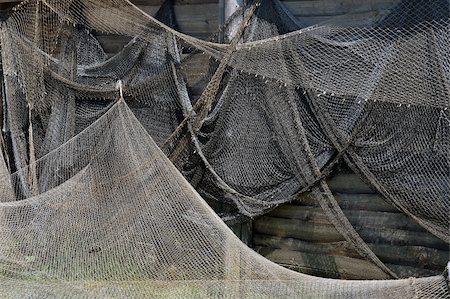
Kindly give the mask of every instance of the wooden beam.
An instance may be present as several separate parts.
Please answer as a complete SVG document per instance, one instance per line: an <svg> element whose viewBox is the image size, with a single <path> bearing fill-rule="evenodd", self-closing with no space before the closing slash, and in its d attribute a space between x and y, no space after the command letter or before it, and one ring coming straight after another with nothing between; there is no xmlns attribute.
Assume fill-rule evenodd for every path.
<svg viewBox="0 0 450 299"><path fill-rule="evenodd" d="M280 249L276 249L256 246L254 249L260 254L272 261L286 267L299 272L312 275L331 278L354 279L388 279L389 277L375 265L369 262L364 260L341 256L326 255L320 254L306 253L295 251Z"/></svg>
<svg viewBox="0 0 450 299"><path fill-rule="evenodd" d="M362 181L360 177L355 174L339 174L329 179L327 182L330 188L334 192L340 193L344 193L353 194L351 193L377 194L377 192L371 188L364 182Z"/></svg>
<svg viewBox="0 0 450 299"><path fill-rule="evenodd" d="M337 231L333 225L313 223L295 219L285 219L263 216L254 221L254 229L255 233L263 234L281 237L292 238L306 241L321 242L336 242L345 240L341 234ZM421 246L443 250L448 250L448 244L427 232L417 232L381 227L377 228L361 227L355 229L366 242L376 244L388 244L402 246L408 245L413 246Z"/></svg>
<svg viewBox="0 0 450 299"><path fill-rule="evenodd" d="M303 273L312 275L332 278L351 279L386 279L390 278L385 273L372 263L364 260L341 256L329 255L306 253L288 250L269 248L256 246L255 251L272 261L285 267ZM412 276L421 277L436 275L436 271L429 270L406 266L387 264L387 266L391 268L402 278L407 278Z"/></svg>
<svg viewBox="0 0 450 299"><path fill-rule="evenodd" d="M386 202L382 196L378 194L360 194L356 193L354 194L336 193L334 195L337 201L343 210L362 210L366 211L389 212L400 212L397 208L390 204ZM300 204L304 206L312 206L319 207L319 203L312 197L305 193L299 196L298 200L291 204Z"/></svg>
<svg viewBox="0 0 450 299"><path fill-rule="evenodd" d="M439 272L444 268L448 258L448 251L439 250L420 246L403 246L376 244L367 244L379 258L385 263L424 268L431 270L435 270ZM354 258L361 258L360 256L347 241L334 242L330 243L316 243L299 240L291 238L285 238L258 234L253 236L253 244L256 246L265 247L310 253L318 254L346 256Z"/></svg>
<svg viewBox="0 0 450 299"><path fill-rule="evenodd" d="M370 227L377 228L381 227L413 231L421 232L425 232L427 231L409 217L402 213L379 212L375 211L344 210L344 213L347 217L352 225L356 227ZM291 205L287 204L280 207L268 213L267 216L280 218L293 219L297 219L314 223L325 224L331 224L328 218L321 208Z"/></svg>

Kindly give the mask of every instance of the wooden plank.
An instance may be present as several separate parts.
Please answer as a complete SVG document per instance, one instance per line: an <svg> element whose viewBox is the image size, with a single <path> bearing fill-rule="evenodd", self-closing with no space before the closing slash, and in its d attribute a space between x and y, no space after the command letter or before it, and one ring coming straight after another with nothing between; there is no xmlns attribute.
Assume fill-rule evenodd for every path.
<svg viewBox="0 0 450 299"><path fill-rule="evenodd" d="M341 256L326 255L318 254L306 253L281 249L276 249L256 246L254 249L260 254L272 261L291 269L299 272L312 275L332 278L353 279L389 279L388 275L386 274L375 265L367 261Z"/></svg>
<svg viewBox="0 0 450 299"><path fill-rule="evenodd" d="M281 237L293 238L301 240L317 242L332 242L345 241L341 234L332 225L312 223L296 219L284 219L264 216L254 220L254 233L263 234ZM427 232L415 232L381 227L379 228L356 227L356 229L366 243L381 244L420 246L442 250L448 250L448 245L441 240Z"/></svg>
<svg viewBox="0 0 450 299"><path fill-rule="evenodd" d="M344 210L363 210L367 211L388 212L400 212L397 208L390 204L385 201L381 195L377 194L362 194L354 193L356 194L335 193L334 195L341 208ZM314 206L319 207L319 203L313 198L306 193L299 196L298 201L296 201L291 204L299 204L309 206Z"/></svg>
<svg viewBox="0 0 450 299"><path fill-rule="evenodd" d="M175 5L181 5L200 4L205 4L218 3L218 0L175 0L173 1ZM132 3L139 6L140 5L146 5L159 6L163 4L165 0L131 0Z"/></svg>
<svg viewBox="0 0 450 299"><path fill-rule="evenodd" d="M331 16L347 14L353 12L363 12L392 9L400 0L373 0L369 1L365 0L325 0L305 1L299 0L301 1L283 1L283 3L295 16Z"/></svg>
<svg viewBox="0 0 450 299"><path fill-rule="evenodd" d="M176 19L179 26L179 30L184 33L200 38L206 38L218 29L218 3L204 3L202 4L175 5L174 8ZM154 15L158 8L158 6L150 5L139 5L139 8L150 15Z"/></svg>
<svg viewBox="0 0 450 299"><path fill-rule="evenodd" d="M355 193L362 194L379 194L365 183L355 174L351 173L341 174L330 178L327 182L330 188L334 192L340 193L355 194Z"/></svg>
<svg viewBox="0 0 450 299"><path fill-rule="evenodd" d="M110 56L121 51L126 44L128 44L131 39L132 38L124 36L118 35L114 35L110 34L112 35L97 35L96 37L105 52L106 53Z"/></svg>
<svg viewBox="0 0 450 299"><path fill-rule="evenodd" d="M441 250L427 248L422 246L401 246L377 244L373 244L369 243L368 245L379 258L385 263L397 264L407 266L420 267L426 269L435 270L441 272L448 259L449 252ZM253 236L253 244L256 246L290 250L308 253L331 255L340 255L355 258L361 258L360 256L349 243L345 241L329 243L315 243L289 238L284 238L257 234Z"/></svg>
<svg viewBox="0 0 450 299"><path fill-rule="evenodd" d="M410 218L404 214L400 213L348 210L343 210L344 213L352 225L356 227L370 227L377 228L381 227L405 230L425 232L426 230ZM290 219L297 219L314 223L331 224L328 218L321 208L298 206L286 204L268 213L266 216Z"/></svg>
<svg viewBox="0 0 450 299"><path fill-rule="evenodd" d="M285 267L302 273L330 278L353 279L389 279L390 277L372 263L364 260L341 256L306 253L295 251L256 246L255 251L272 261ZM431 276L436 275L436 271L407 266L387 264L387 266L391 268L402 278L407 278L413 276L418 277Z"/></svg>

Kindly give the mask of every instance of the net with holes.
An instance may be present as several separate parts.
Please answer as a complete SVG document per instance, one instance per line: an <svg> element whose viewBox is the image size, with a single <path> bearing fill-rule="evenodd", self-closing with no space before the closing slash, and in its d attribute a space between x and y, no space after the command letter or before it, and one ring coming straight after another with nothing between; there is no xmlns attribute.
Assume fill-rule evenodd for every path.
<svg viewBox="0 0 450 299"><path fill-rule="evenodd" d="M160 150L126 104L121 99L96 121L79 134L31 165L40 174L52 173L46 179L47 184L40 194L23 200L0 203L0 291L7 298L82 298L99 297L116 298L131 297L135 298L164 297L187 298L195 297L248 298L296 297L328 298L332 297L353 298L412 298L417 294L423 294L425 298L445 298L448 294L444 277L440 276L430 278L371 282L352 282L317 278L289 271L266 260L241 243L200 197ZM15 192L21 189L19 176L27 176L30 168L25 168L11 176Z"/></svg>
<svg viewBox="0 0 450 299"><path fill-rule="evenodd" d="M140 11L126 0L23 1L2 27L2 59L5 77L7 129L11 134L16 172L11 178L0 173L4 187L4 242L4 284L12 296L26 296L27 292L48 292L49 296L92 296L93 292L104 292L104 296L151 295L169 287L168 296L192 296L269 297L273 295L323 297L368 297L425 296L448 297L443 277L379 282L339 282L298 275L268 263L241 246L161 154L146 132L174 159L184 162L193 147L195 169L188 170L188 176L202 194L208 197L233 202L242 214L252 216L261 214L275 205L291 200L296 193L310 189L338 231L366 258L394 277L394 273L379 260L351 226L324 181L334 163L342 158L394 204L440 238L448 242L450 189L447 38L448 2L403 1L388 14L375 17L370 24L349 23L345 17L288 33L302 25L289 17L277 2L264 1L253 4L229 45L201 41L177 32ZM199 101L194 114L183 79L179 74L181 45L192 47L221 60ZM107 59L90 31L129 36L133 40L115 57ZM117 80L123 81L123 92L129 105L112 103L118 98ZM187 129L172 136L184 115Z"/></svg>

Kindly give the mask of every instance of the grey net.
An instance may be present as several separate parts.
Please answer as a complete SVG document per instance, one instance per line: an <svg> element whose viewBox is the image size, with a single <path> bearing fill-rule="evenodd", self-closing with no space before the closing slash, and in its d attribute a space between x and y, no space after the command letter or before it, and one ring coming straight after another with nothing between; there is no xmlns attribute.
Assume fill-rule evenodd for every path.
<svg viewBox="0 0 450 299"><path fill-rule="evenodd" d="M131 297L135 298L166 297L188 298L193 297L250 298L297 297L328 298L332 297L355 298L394 298L413 297L422 293L426 297L445 298L447 294L445 277L373 282L352 282L317 278L293 272L269 262L242 244L193 189L160 150L124 102L120 100L85 130L32 165L40 173L47 171L54 173L57 168L59 175L49 180L48 189L33 197L17 201L0 203L1 243L1 268L0 291L7 298L41 297L50 298ZM20 176L26 174L30 168L25 168L12 175L12 181L20 181Z"/></svg>
<svg viewBox="0 0 450 299"><path fill-rule="evenodd" d="M313 195L337 229L355 248L364 257L371 260L387 273L396 276L372 252L347 220L324 180L336 162L343 156L349 161L351 154L365 142L358 138L364 129L371 128L366 138L372 139L378 122L378 130L383 137L391 139L390 134L409 134L405 139L395 138L396 145L389 144L385 146L383 140L375 140L369 144L373 149L377 144L381 146L366 159L377 159L380 152L385 152L389 161L374 160L371 165L350 163L356 171L366 175L369 171L384 166L387 162L391 169L384 173L385 168L367 179L398 207L417 220L432 232L448 242L449 182L448 158L441 159L442 153L430 150L433 142L444 143L449 137L440 135L438 141L432 132L439 121L420 108L412 118L416 125L405 128L393 127L389 130L389 125L396 125L395 119L405 123L405 115L388 118L380 117L384 110L396 105L381 102L377 106L381 114L372 111L367 98L332 94L307 88L298 88L268 79L264 75L243 73L236 70L229 75L228 81L211 114L204 120L202 130L197 134L199 138L193 137L197 152L204 162L206 172L193 175L201 178L196 187L205 198L234 201L241 213L250 216L256 216L281 203L292 200L296 194L311 189ZM248 26L247 40L266 38L292 30L299 23L283 23L282 20L291 20L287 15L276 19L277 3L263 2ZM431 140L413 148L415 158L422 154L427 157L425 165L437 168L416 177L412 170L424 170L424 165L409 167L399 163L390 152L399 147L397 154L402 154L402 145L410 144L409 140L426 136ZM279 61L275 63L277 71L296 66L293 56L285 54L280 47L280 53L274 54ZM431 180L435 182L437 176L440 180L432 191L437 201L434 213L429 205L423 206L423 202L429 200ZM382 27L399 12L397 7L386 19L376 20L373 28ZM421 116L431 125L427 131L419 121ZM429 112L438 118L446 110ZM423 200L418 200L417 192L423 192ZM410 174L408 182L404 182L405 173ZM390 177L391 181L381 181L383 176ZM410 113L416 108L405 107ZM376 70L376 75L380 75L381 70ZM425 159L421 156L416 163ZM409 161L413 158L402 156ZM419 191L415 190L420 183ZM410 202L417 199L418 203Z"/></svg>
<svg viewBox="0 0 450 299"><path fill-rule="evenodd" d="M393 276L393 272L381 263L355 231L341 211L324 180L332 166L342 157L359 173L383 193L387 199L448 243L449 211L449 118L448 114L446 32L448 7L439 1L429 5L428 14L417 16L420 1L402 2L386 17L380 16L369 26L347 24L345 18L287 33L302 26L274 1L253 4L230 44L206 42L181 34L143 13L126 0L24 1L2 26L2 58L5 75L7 122L13 145L16 172L11 179L0 170L0 179L8 193L0 199L4 208L0 233L3 276L0 285L10 297L36 296L71 297L113 296L220 297L355 297L398 298L407 296L445 298L448 292L444 277L376 282L348 282L322 279L294 273L267 262L240 243L169 162L156 145L187 171L190 180L204 196L234 203L242 215L255 216L309 189L338 230L365 257ZM191 104L181 71L181 46L193 47L221 61L199 101ZM121 52L107 59L92 32L124 35L132 39ZM191 151L196 153L188 163L184 163ZM115 104L120 92L125 97ZM420 76L408 71L421 70ZM242 34L245 43L238 44Z"/></svg>
<svg viewBox="0 0 450 299"><path fill-rule="evenodd" d="M221 185L222 197L232 197L243 214L254 216L281 202L290 200L297 191L316 185L323 179L336 159L343 156L353 168L385 196L387 200L415 219L435 235L449 243L450 181L449 154L448 141L448 112L449 103L448 90L448 18L449 10L447 1L402 1L387 16L376 18L371 26L352 26L345 23L345 18L256 42L249 42L238 45L229 63L235 71L217 102L217 107L205 121L204 133L208 137L203 148L206 164L215 174L205 179L204 194L211 190L211 185ZM258 28L254 34L258 38L283 32L269 32L262 26L249 25L248 30Z"/></svg>

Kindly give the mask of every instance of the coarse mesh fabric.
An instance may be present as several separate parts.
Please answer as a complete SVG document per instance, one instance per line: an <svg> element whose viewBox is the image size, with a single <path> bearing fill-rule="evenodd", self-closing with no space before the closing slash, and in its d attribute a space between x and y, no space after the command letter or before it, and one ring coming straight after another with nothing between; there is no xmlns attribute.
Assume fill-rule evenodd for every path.
<svg viewBox="0 0 450 299"><path fill-rule="evenodd" d="M449 59L447 50L449 5L447 1L402 1L385 16L374 17L372 25L358 26L346 24L343 17L325 23L271 38L266 37L285 32L276 27L275 9L265 6L259 17L259 26L248 25L249 36L264 40L239 44L229 63L235 71L217 102L216 108L206 120L203 132L207 137L203 152L213 178L204 177L204 186L199 190L206 196L232 198L242 213L251 216L259 215L269 208L290 199L291 195L321 181L336 157L343 156L357 173L384 195L386 199L444 241L450 242L450 171L448 126L449 100L448 89ZM226 193L215 196L211 191L214 184ZM260 25L269 19L268 26ZM327 189L318 193L329 193Z"/></svg>
<svg viewBox="0 0 450 299"><path fill-rule="evenodd" d="M0 291L5 298L116 298L131 297L136 298L163 297L190 298L194 297L221 298L271 298L275 297L330 298L449 298L444 276L415 279L384 281L343 281L313 277L290 271L266 260L244 245L208 206L160 150L123 100L119 100L106 113L75 137L36 161L37 173L58 172L39 195L18 201L2 202L0 206ZM12 175L12 181L18 181L21 175L26 175L30 168L25 168ZM16 193L20 194L21 184L14 184Z"/></svg>
<svg viewBox="0 0 450 299"><path fill-rule="evenodd" d="M321 170L334 154L333 147L327 144L326 136L321 135L320 127L311 116L302 93L291 87L282 88L249 74L231 73L230 78L218 105L207 120L215 125L213 130L204 125L204 130L211 130L210 138L202 148L200 142L193 137L197 152L202 158L208 172L197 188L206 197L232 199L244 213L251 216L258 215L277 204L292 200L293 195L312 186L312 182L318 178L325 178ZM372 261L385 272L394 277L397 275L383 264L362 239L343 213L325 181L322 180L317 187L313 187L313 194L328 217L336 228L355 249L365 258ZM275 14L281 3L267 1L263 1L248 27L248 40L267 38L296 28L296 24L282 22L283 18L289 20L288 16ZM211 186L218 186L222 192L215 192ZM316 131L315 136L307 133Z"/></svg>
<svg viewBox="0 0 450 299"><path fill-rule="evenodd" d="M120 79L124 87L125 96L130 98L129 106L158 143L164 141L172 132L178 124L181 116L181 105L177 96L174 76L176 72L173 59L177 54L174 39L167 34L156 36L151 44L136 35L120 52L112 57L107 58L98 42L85 27L58 22L57 34L53 41L55 49L33 40L45 41L55 32L35 32L35 36L19 35L18 24L25 13L15 13L2 27L3 62L6 88L7 128L11 135L14 147L14 154L17 168L23 167L32 157L33 153L27 150L30 143L25 129L30 119L33 125L33 142L35 149L34 155L39 158L75 135L106 111L108 107L117 96L116 84ZM30 12L35 10L35 18L47 20L57 19L52 11L47 11L42 3L24 4ZM169 10L170 6L165 5L156 14L170 25L175 26ZM26 71L35 68L43 70L37 75ZM38 80L42 84L35 88Z"/></svg>
<svg viewBox="0 0 450 299"><path fill-rule="evenodd" d="M447 21L448 7L441 2L430 3L427 16L418 16L421 1L402 2L385 18L381 17L371 25L365 27L348 24L342 19L269 38L298 28L302 22L280 23L285 17L277 1L269 5L264 1L244 34L245 43L237 46L200 41L177 32L148 16L126 1L53 0L49 1L25 1L2 27L2 59L4 68L9 129L11 133L18 172L13 177L15 196L25 201L56 190L79 175L93 155L79 156L83 147L89 148L91 140L81 144L75 157L65 153L54 163L46 159L82 131L98 123L115 108L110 108L118 95L116 84L120 79L123 93L134 114L157 143L166 142L168 136L192 109L183 80L178 74L180 60L179 43L196 48L226 63L230 74L213 110L205 119L193 118L188 124L194 146L208 170L202 182L196 185L205 196L218 190L224 198L233 201L244 215L258 215L275 205L291 199L291 195L310 188L334 225L364 256L392 275L360 238L341 211L324 180L329 166L336 157L344 156L357 171L383 193L385 197L435 234L448 242L449 174L448 120L444 44L432 43L437 33L442 40L446 34L442 27ZM133 40L117 55L108 60L89 30L128 36ZM118 135L102 148L109 171L123 173L121 161L114 161L114 144L123 142L120 150L127 150L129 144ZM412 61L425 73L416 83L406 71L411 70ZM391 113L400 108L411 114L409 118L393 113L393 122L384 117L386 108ZM419 169L419 179L408 182L405 176ZM391 90L396 84L407 90L394 97ZM410 146L416 130L422 130L417 146ZM118 253L125 262L129 257L122 244ZM90 254L103 251L100 246L89 248ZM164 181L168 193L172 192L172 181ZM427 157L429 163L415 161L415 157ZM418 49L411 52L415 60L405 54L413 46ZM396 155L411 155L398 163ZM137 176L147 158L143 154ZM414 127L406 127L407 119L414 121ZM110 175L102 169L99 180ZM421 97L422 88L427 90L429 97ZM35 261L35 255L27 255L26 260ZM197 122L205 126L198 133ZM442 174L442 180L436 180L435 173ZM431 51L420 43L434 46ZM165 259L164 253L158 253L158 258ZM205 94L216 88L208 86ZM99 222L104 221L98 216L92 216ZM80 285L80 296L86 290ZM337 289L334 294L346 296ZM121 191L132 195L136 191Z"/></svg>
<svg viewBox="0 0 450 299"><path fill-rule="evenodd" d="M260 215L266 210L280 203L292 200L292 196L308 183L296 178L291 166L299 161L291 161L290 148L297 136L290 136L279 120L287 121L292 120L292 110L302 110L305 117L304 121L313 127L309 131L319 131L320 129L303 105L296 89L292 87L280 89L278 84L256 75L235 71L231 72L215 107L203 123L202 129L199 133L199 152L203 153L205 161L210 167L198 185L199 192L207 197L230 198L236 202L241 212L250 216ZM263 1L244 33L244 41L260 40L298 29L299 23L288 22L292 19L288 15L280 13L281 2ZM314 155L322 166L328 161L334 149L319 132L313 141L318 142ZM309 171L309 164L300 166ZM219 186L219 190L214 191L214 186ZM289 104L287 99L292 100Z"/></svg>

